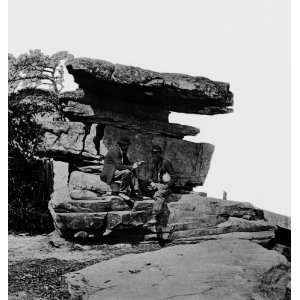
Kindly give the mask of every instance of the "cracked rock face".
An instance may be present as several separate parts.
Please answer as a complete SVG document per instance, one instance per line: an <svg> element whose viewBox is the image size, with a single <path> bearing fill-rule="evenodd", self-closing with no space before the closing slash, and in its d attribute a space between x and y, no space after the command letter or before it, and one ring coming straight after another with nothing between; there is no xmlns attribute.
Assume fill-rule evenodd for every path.
<svg viewBox="0 0 300 300"><path fill-rule="evenodd" d="M191 187L203 184L208 172L212 155L214 150L214 145L207 143L195 143L179 139L167 137L159 134L154 135L140 133L139 131L133 131L110 126L95 124L86 125L80 122L44 122L42 124L45 131L44 140L40 151L59 160L65 161L70 163L70 172L74 170L86 173L100 174L103 166L103 159L110 147L114 146L121 136L127 136L131 139L131 144L128 151L128 155L132 162L141 160L145 161L144 166L137 171L140 178L145 180L149 178L150 163L150 156L152 145L157 144L161 146L164 156L171 160L178 177L177 185L191 189ZM91 182L91 188L84 188L84 190L93 190L94 183ZM106 192L107 188L103 188L102 193Z"/></svg>

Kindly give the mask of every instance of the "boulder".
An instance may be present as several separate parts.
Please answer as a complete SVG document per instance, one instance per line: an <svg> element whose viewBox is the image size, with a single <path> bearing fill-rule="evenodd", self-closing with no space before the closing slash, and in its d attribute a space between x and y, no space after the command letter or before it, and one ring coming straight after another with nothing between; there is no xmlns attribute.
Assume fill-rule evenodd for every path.
<svg viewBox="0 0 300 300"><path fill-rule="evenodd" d="M69 187L70 191L71 192L75 190L85 190L93 192L99 195L104 194L110 191L110 187L104 182L101 180L99 175L91 174L86 173L77 171L73 171L70 175L69 183Z"/></svg>
<svg viewBox="0 0 300 300"><path fill-rule="evenodd" d="M148 106L148 111L151 115L151 110L160 109L160 110L181 112L185 113L214 114L231 112L233 103L233 95L229 88L229 84L221 82L213 81L204 77L195 77L183 74L162 73L141 69L141 68L116 64L101 60L85 58L75 58L67 61L66 64L67 69L74 77L75 82L86 92L92 92L98 99L98 105L111 104L112 110L124 106L124 103L129 104L133 103Z"/></svg>
<svg viewBox="0 0 300 300"><path fill-rule="evenodd" d="M96 234L100 234L104 228L105 223L107 216L107 212L92 213L82 212L75 212L73 213L55 213L54 224L55 222L55 227L59 229L62 234L67 237L73 237L74 233L81 231L85 231L89 233Z"/></svg>
<svg viewBox="0 0 300 300"><path fill-rule="evenodd" d="M88 190L75 189L70 191L70 197L75 200L94 200L99 198L100 196L101 195L97 192L92 191Z"/></svg>
<svg viewBox="0 0 300 300"><path fill-rule="evenodd" d="M257 244L245 240L231 239L208 241L192 245L181 245L163 248L157 251L132 255L126 255L96 264L80 270L65 275L64 278L73 299L128 299L133 300L146 299L187 299L210 300L256 299L263 300L271 299L286 300L286 294L289 290L288 281L290 277L289 264L284 256L272 250L268 250ZM268 282L273 284L275 290L267 286Z"/></svg>

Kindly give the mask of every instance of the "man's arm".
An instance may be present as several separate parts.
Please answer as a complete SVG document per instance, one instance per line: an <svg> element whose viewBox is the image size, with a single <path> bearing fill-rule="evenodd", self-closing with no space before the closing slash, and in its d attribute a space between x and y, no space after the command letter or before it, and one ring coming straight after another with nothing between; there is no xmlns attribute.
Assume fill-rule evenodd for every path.
<svg viewBox="0 0 300 300"><path fill-rule="evenodd" d="M169 160L165 160L164 162L164 166L166 170L170 176L170 181L166 184L170 187L173 186L176 182L178 178L178 177L175 172L171 162Z"/></svg>
<svg viewBox="0 0 300 300"><path fill-rule="evenodd" d="M123 170L127 169L131 170L133 169L133 165L128 165L122 164L122 157L121 152L117 149L114 148L110 150L108 154L112 162L115 166L117 170Z"/></svg>

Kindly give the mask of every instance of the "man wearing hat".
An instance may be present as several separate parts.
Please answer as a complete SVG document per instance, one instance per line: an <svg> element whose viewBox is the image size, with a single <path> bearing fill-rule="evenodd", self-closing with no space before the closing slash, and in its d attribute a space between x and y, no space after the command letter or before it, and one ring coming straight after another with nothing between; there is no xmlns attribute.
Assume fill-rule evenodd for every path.
<svg viewBox="0 0 300 300"><path fill-rule="evenodd" d="M120 189L120 193L128 195L135 195L138 191L138 187L137 178L135 173L135 169L139 167L143 162L136 162L132 164L128 158L127 153L130 143L129 138L125 137L121 137L118 142L118 144L110 149L106 155L104 161L104 165L103 170L101 174L101 179L109 185L116 181L121 181Z"/></svg>
<svg viewBox="0 0 300 300"><path fill-rule="evenodd" d="M150 180L147 186L141 186L141 188L145 194L147 194L155 199L154 206L153 204L152 219L148 223L148 225L152 225L164 223L165 219L165 213L166 213L164 208L165 204L165 200L171 193L177 179L177 175L174 171L171 161L167 159L162 156L162 148L158 145L153 145L152 147L151 154L152 158L151 163L151 167Z"/></svg>

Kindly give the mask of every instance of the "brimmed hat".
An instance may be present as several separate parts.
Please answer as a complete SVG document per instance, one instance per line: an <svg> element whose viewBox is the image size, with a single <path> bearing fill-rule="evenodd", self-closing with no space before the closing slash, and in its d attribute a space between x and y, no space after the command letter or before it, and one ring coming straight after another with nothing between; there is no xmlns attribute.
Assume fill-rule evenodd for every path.
<svg viewBox="0 0 300 300"><path fill-rule="evenodd" d="M129 138L127 137L121 137L118 142L118 144L126 145L130 145L131 143Z"/></svg>

